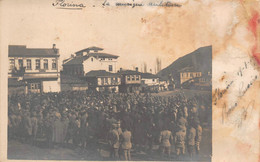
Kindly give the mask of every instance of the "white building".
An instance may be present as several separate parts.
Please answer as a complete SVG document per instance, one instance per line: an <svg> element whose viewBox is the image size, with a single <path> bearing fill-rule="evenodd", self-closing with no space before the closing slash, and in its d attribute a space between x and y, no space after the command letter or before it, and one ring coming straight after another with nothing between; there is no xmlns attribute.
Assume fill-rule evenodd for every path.
<svg viewBox="0 0 260 162"><path fill-rule="evenodd" d="M102 48L94 47L90 47L76 52L76 56L71 56L70 58L63 61L63 69L64 73L72 75L83 76L89 72L94 70L104 70L108 72L115 73L117 72L117 60L119 56L114 55L101 52L99 52L103 50Z"/></svg>
<svg viewBox="0 0 260 162"><path fill-rule="evenodd" d="M59 74L60 72L58 64L59 58L59 51L54 44L52 48L28 48L23 45L9 45L8 58L9 56L9 65L8 78L14 80L14 79L25 82L25 93L31 92L35 93L48 92L60 92L60 79Z"/></svg>

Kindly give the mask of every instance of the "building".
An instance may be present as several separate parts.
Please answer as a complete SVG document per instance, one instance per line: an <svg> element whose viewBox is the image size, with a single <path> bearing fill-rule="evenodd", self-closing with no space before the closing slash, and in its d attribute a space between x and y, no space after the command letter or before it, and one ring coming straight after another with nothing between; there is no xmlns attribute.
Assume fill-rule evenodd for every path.
<svg viewBox="0 0 260 162"><path fill-rule="evenodd" d="M89 89L100 91L117 92L119 91L119 86L121 83L121 79L119 75L115 73L111 73L104 70L93 70L89 72L85 75L85 77L87 82L89 86Z"/></svg>
<svg viewBox="0 0 260 162"><path fill-rule="evenodd" d="M158 92L159 90L160 81L158 76L155 75L150 73L141 73L141 84L142 92Z"/></svg>
<svg viewBox="0 0 260 162"><path fill-rule="evenodd" d="M84 91L88 90L88 85L86 81L84 79L76 77L69 75L63 74L63 73L62 71L60 76L61 80L61 91Z"/></svg>
<svg viewBox="0 0 260 162"><path fill-rule="evenodd" d="M209 74L203 74L203 75L199 77L193 78L187 81L182 84L182 88L189 89L193 89L206 90L211 91L212 89L212 76Z"/></svg>
<svg viewBox="0 0 260 162"><path fill-rule="evenodd" d="M52 48L28 48L24 45L9 45L8 53L9 61L9 65L8 78L13 82L18 80L23 82L25 86L25 93L31 92L34 93L58 92L60 91L59 62L58 64L59 58L59 50L54 43Z"/></svg>
<svg viewBox="0 0 260 162"><path fill-rule="evenodd" d="M141 74L142 73L138 72L138 68L137 67L135 71L133 70L123 70L121 67L117 74L120 76L121 80L121 85L119 87L119 92L126 93L139 93L141 90Z"/></svg>
<svg viewBox="0 0 260 162"><path fill-rule="evenodd" d="M182 84L187 81L193 78L200 77L202 76L202 72L201 72L197 70L192 67L188 67L184 68L179 71L180 73L180 84Z"/></svg>
<svg viewBox="0 0 260 162"><path fill-rule="evenodd" d="M86 75L89 72L95 70L104 70L111 73L116 73L117 71L117 60L119 56L114 55L101 52L99 51L103 51L103 49L98 47L91 47L84 49L77 52L69 58L63 61L63 69L64 73L71 75L82 76Z"/></svg>

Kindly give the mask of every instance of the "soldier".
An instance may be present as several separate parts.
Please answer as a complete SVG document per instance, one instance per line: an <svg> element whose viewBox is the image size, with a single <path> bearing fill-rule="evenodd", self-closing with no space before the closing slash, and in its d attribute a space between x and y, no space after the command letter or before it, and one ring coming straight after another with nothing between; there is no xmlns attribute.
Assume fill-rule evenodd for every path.
<svg viewBox="0 0 260 162"><path fill-rule="evenodd" d="M115 160L118 160L119 159L119 155L118 152L120 143L119 142L119 134L117 129L115 125L112 125L112 130L110 130L109 135L110 152L110 157Z"/></svg>
<svg viewBox="0 0 260 162"><path fill-rule="evenodd" d="M194 154L194 149L195 143L196 131L194 127L193 129L192 125L189 129L188 136L188 148L189 156L192 158Z"/></svg>
<svg viewBox="0 0 260 162"><path fill-rule="evenodd" d="M176 154L179 159L180 157L180 155L184 155L185 153L185 145L186 131L186 127L185 129L181 129L181 127L180 127L175 135L175 142Z"/></svg>
<svg viewBox="0 0 260 162"><path fill-rule="evenodd" d="M166 154L167 154L168 158L170 156L171 150L171 144L173 140L173 137L171 131L169 131L169 129L165 126L164 125L164 129L160 132L159 141L161 149L161 155Z"/></svg>
<svg viewBox="0 0 260 162"><path fill-rule="evenodd" d="M196 135L195 139L196 153L199 154L200 149L200 145L202 134L202 128L199 123L198 123L196 127Z"/></svg>
<svg viewBox="0 0 260 162"><path fill-rule="evenodd" d="M36 116L36 112L34 112L33 111L31 120L32 126L32 138L33 146L35 144L36 140L37 133L38 127L38 120Z"/></svg>
<svg viewBox="0 0 260 162"><path fill-rule="evenodd" d="M132 135L131 133L127 128L126 126L124 129L123 127L123 133L121 135L121 139L122 143L121 146L123 150L124 156L124 160L128 160L129 161L131 160L131 156L130 151L132 147L132 145L131 141Z"/></svg>
<svg viewBox="0 0 260 162"><path fill-rule="evenodd" d="M80 124L80 133L82 148L85 149L88 142L88 114L85 112L83 116L81 117Z"/></svg>

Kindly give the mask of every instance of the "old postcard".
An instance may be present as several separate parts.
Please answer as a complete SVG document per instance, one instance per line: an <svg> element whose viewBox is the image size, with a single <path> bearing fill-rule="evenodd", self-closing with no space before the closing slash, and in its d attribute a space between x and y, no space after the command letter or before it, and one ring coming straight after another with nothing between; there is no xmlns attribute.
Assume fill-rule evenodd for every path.
<svg viewBox="0 0 260 162"><path fill-rule="evenodd" d="M44 0L1 0L0 32L1 58L1 102L0 161L113 161L226 161L231 162L244 161L255 162L259 161L259 128L260 86L259 78L260 62L260 2L256 0L227 1L219 0Z"/></svg>

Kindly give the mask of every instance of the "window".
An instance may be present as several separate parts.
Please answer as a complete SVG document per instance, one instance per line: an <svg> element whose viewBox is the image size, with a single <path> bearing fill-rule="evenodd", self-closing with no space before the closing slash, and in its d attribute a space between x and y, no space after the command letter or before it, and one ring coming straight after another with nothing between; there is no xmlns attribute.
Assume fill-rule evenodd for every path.
<svg viewBox="0 0 260 162"><path fill-rule="evenodd" d="M104 85L104 78L101 78L101 85Z"/></svg>
<svg viewBox="0 0 260 162"><path fill-rule="evenodd" d="M136 78L137 81L139 81L139 75L137 75Z"/></svg>
<svg viewBox="0 0 260 162"><path fill-rule="evenodd" d="M92 63L93 62L93 58L91 58Z"/></svg>
<svg viewBox="0 0 260 162"><path fill-rule="evenodd" d="M44 59L44 68L45 70L48 69L48 59Z"/></svg>
<svg viewBox="0 0 260 162"><path fill-rule="evenodd" d="M152 79L153 83L155 80L156 79Z"/></svg>
<svg viewBox="0 0 260 162"><path fill-rule="evenodd" d="M40 68L40 59L36 59L36 69L39 70Z"/></svg>
<svg viewBox="0 0 260 162"><path fill-rule="evenodd" d="M105 81L106 86L108 83L108 78L106 76Z"/></svg>
<svg viewBox="0 0 260 162"><path fill-rule="evenodd" d="M113 71L113 66L111 65L109 65L109 70L110 72Z"/></svg>
<svg viewBox="0 0 260 162"><path fill-rule="evenodd" d="M127 79L129 82L130 80L130 76L128 74Z"/></svg>
<svg viewBox="0 0 260 162"><path fill-rule="evenodd" d="M31 59L27 59L26 62L27 60L27 64L26 69L31 70L32 69L31 66Z"/></svg>
<svg viewBox="0 0 260 162"><path fill-rule="evenodd" d="M21 59L18 60L19 68L22 68L23 66L23 60Z"/></svg>
<svg viewBox="0 0 260 162"><path fill-rule="evenodd" d="M57 69L57 63L56 59L52 59L52 69Z"/></svg>
<svg viewBox="0 0 260 162"><path fill-rule="evenodd" d="M40 89L40 83L30 83L29 89Z"/></svg>
<svg viewBox="0 0 260 162"><path fill-rule="evenodd" d="M135 75L132 75L132 81L135 81Z"/></svg>
<svg viewBox="0 0 260 162"><path fill-rule="evenodd" d="M9 59L9 69L13 69L15 65L15 60L13 59Z"/></svg>

